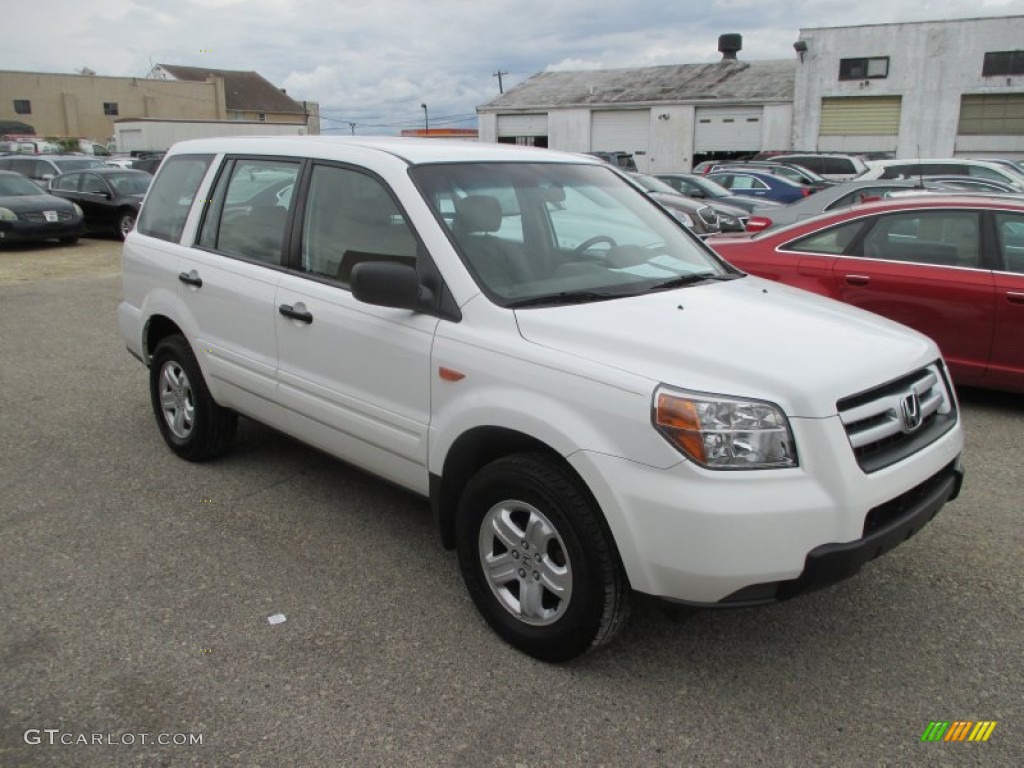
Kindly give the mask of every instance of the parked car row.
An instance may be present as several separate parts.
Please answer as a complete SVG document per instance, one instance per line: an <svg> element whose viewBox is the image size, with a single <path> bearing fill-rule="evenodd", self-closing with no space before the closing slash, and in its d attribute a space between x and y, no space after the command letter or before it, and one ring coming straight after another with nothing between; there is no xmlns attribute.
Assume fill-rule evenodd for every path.
<svg viewBox="0 0 1024 768"><path fill-rule="evenodd" d="M0 156L0 172L4 179L0 218L0 243L53 240L67 243L74 242L83 233L113 233L123 239L133 227L142 201L152 177L150 173L113 167L101 160L82 156L22 156Z"/></svg>

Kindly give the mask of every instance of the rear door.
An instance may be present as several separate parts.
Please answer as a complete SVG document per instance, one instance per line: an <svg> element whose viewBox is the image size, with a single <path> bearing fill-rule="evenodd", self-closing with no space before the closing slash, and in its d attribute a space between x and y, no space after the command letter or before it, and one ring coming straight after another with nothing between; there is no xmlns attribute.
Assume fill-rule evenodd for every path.
<svg viewBox="0 0 1024 768"><path fill-rule="evenodd" d="M77 200L83 211L87 225L91 229L111 229L115 227L116 209L112 201L114 194L113 190L109 185L98 173L83 172L80 176L79 189Z"/></svg>
<svg viewBox="0 0 1024 768"><path fill-rule="evenodd" d="M179 294L195 323L194 351L203 363L208 383L218 401L271 425L284 428L283 410L276 404L277 343L274 298L282 274L291 197L281 192L293 188L303 165L298 160L255 157L224 158L193 248L183 249L178 269ZM166 162L156 181L168 171ZM143 212L151 208L148 197ZM155 182L150 197L158 192Z"/></svg>
<svg viewBox="0 0 1024 768"><path fill-rule="evenodd" d="M995 293L995 331L987 382L993 386L1003 386L1020 390L1024 389L1024 213L994 213L995 229L999 260L994 273Z"/></svg>
<svg viewBox="0 0 1024 768"><path fill-rule="evenodd" d="M992 274L982 256L980 211L959 209L903 211L871 217L870 226L834 265L835 296L843 301L905 324L931 337L937 342L955 377L964 383L982 382L987 367L994 333L993 310L995 291Z"/></svg>

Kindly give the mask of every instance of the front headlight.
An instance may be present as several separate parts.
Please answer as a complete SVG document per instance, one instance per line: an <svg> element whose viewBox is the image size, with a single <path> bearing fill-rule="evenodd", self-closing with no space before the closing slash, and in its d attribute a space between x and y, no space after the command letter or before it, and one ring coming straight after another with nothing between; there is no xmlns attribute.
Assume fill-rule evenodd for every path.
<svg viewBox="0 0 1024 768"><path fill-rule="evenodd" d="M705 468L726 470L788 468L799 466L795 445L787 418L779 407L766 401L750 400L712 394L687 392L662 386L655 391L652 412L653 423L658 432L674 447L686 456Z"/></svg>
<svg viewBox="0 0 1024 768"><path fill-rule="evenodd" d="M740 226L739 220L735 217L729 214L722 213L718 213L719 222L721 226L737 227Z"/></svg>
<svg viewBox="0 0 1024 768"><path fill-rule="evenodd" d="M17 215L13 211L9 209L4 207L0 207L0 221L17 221Z"/></svg>

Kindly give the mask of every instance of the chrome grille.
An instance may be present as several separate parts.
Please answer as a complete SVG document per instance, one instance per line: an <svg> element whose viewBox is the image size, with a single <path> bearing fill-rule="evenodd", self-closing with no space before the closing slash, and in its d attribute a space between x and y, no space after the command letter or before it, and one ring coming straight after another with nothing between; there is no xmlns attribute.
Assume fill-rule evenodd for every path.
<svg viewBox="0 0 1024 768"><path fill-rule="evenodd" d="M857 460L862 469L869 473L898 462L939 438L955 424L957 417L955 404L947 377L941 363L937 362L921 370L871 390L845 398L837 403L837 408Z"/></svg>
<svg viewBox="0 0 1024 768"><path fill-rule="evenodd" d="M41 212L20 213L20 217L24 220L34 223L48 223L45 215ZM63 222L72 220L72 213L65 211L57 211L58 221ZM49 222L53 224L57 222Z"/></svg>

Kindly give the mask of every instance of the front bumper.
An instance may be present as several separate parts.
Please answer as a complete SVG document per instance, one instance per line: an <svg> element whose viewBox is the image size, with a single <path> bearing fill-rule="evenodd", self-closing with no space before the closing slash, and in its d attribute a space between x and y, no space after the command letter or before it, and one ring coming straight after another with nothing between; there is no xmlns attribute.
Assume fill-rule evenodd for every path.
<svg viewBox="0 0 1024 768"><path fill-rule="evenodd" d="M0 244L7 243L15 243L81 236L85 232L84 219L80 218L76 220L53 222L33 222L20 220L14 221L0 221Z"/></svg>
<svg viewBox="0 0 1024 768"><path fill-rule="evenodd" d="M800 467L782 470L714 472L685 461L669 469L659 469L604 454L577 452L568 459L594 494L607 520L632 588L638 592L690 605L740 605L784 599L855 574L864 563L896 546L922 527L959 490L962 474L959 463L964 437L958 425L910 457L869 474L859 467L838 418L821 420L793 419L796 443L803 448Z"/></svg>
<svg viewBox="0 0 1024 768"><path fill-rule="evenodd" d="M718 605L739 606L784 600L831 585L855 575L863 565L893 549L915 534L934 518L946 502L954 500L959 495L964 475L959 459L927 480L893 500L871 510L866 519L864 536L856 541L820 545L808 553L802 574L796 579L758 584L741 589L720 601Z"/></svg>

